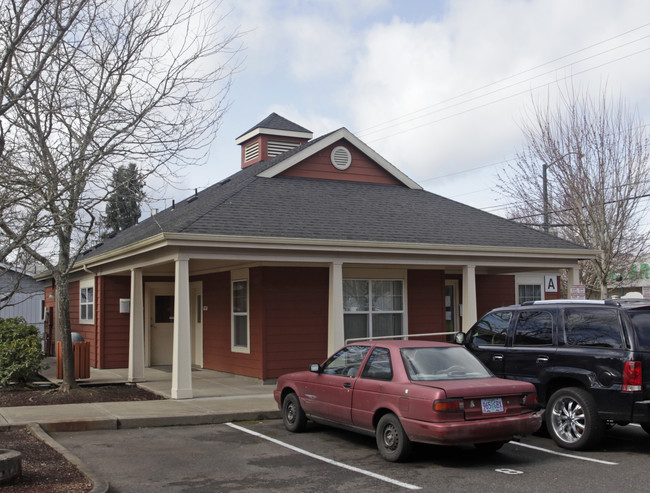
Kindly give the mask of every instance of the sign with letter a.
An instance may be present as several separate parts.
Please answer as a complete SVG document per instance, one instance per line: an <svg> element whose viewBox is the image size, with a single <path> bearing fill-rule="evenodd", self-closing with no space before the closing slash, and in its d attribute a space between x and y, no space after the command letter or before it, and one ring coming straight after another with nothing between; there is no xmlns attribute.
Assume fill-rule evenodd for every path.
<svg viewBox="0 0 650 493"><path fill-rule="evenodd" d="M558 292L558 280L557 276L545 276L545 292Z"/></svg>

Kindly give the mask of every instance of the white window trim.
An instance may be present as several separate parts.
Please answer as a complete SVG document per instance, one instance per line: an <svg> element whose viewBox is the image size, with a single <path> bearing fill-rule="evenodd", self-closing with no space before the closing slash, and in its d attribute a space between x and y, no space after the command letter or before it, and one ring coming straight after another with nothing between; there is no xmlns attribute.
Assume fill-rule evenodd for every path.
<svg viewBox="0 0 650 493"><path fill-rule="evenodd" d="M541 284L537 282L521 282L516 285L516 304L520 304L521 303L520 296L519 292L520 286L539 286L541 295L541 300L545 300L545 296L544 285L543 283Z"/></svg>
<svg viewBox="0 0 650 493"><path fill-rule="evenodd" d="M250 347L251 343L250 338L250 285L248 268L235 271L231 271L231 301L230 305L231 311L231 352L250 354ZM234 283L244 281L246 281L246 336L247 346L235 346L234 342L235 338L235 316L244 313L240 312L235 313L233 309L233 303Z"/></svg>
<svg viewBox="0 0 650 493"><path fill-rule="evenodd" d="M342 281L364 281L368 282L369 292L368 290L369 300L369 310L345 311L345 306L343 313L345 320L345 315L350 314L359 314L368 315L368 337L373 338L372 321L372 314L402 314L402 335L408 335L406 313L407 315L406 307L407 303L406 296L407 296L406 291L407 284L405 279L399 278L382 278L370 277L366 278L356 277L345 277ZM388 282L399 281L402 283L402 310L378 311L372 311L372 282L374 281L390 281ZM344 331L345 329L345 322L344 324Z"/></svg>
<svg viewBox="0 0 650 493"><path fill-rule="evenodd" d="M94 314L95 316L96 298L96 291L94 278L88 280L80 281L79 290L79 324L93 325L95 323ZM86 307L91 306L91 318L81 318L81 311L82 301L81 293L83 289L87 289L92 288L93 297L91 298L93 299L92 303L85 303Z"/></svg>

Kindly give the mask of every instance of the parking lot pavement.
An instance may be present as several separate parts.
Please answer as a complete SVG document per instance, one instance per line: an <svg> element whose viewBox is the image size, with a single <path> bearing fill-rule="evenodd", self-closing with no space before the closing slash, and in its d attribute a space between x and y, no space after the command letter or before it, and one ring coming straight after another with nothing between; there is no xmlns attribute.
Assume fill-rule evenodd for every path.
<svg viewBox="0 0 650 493"><path fill-rule="evenodd" d="M470 446L456 447L417 446L411 461L402 464L388 463L379 456L373 438L315 425L302 434L291 434L285 430L280 419L231 425L219 425L100 431L52 434L54 438L83 460L111 484L111 491L123 492L142 491L245 492L270 491L360 491L391 492L416 488L420 491L435 491L442 488L450 492L572 491L609 492L623 489L627 492L647 491L647 471L650 455L650 437L639 426L614 427L598 449L588 452L572 452L557 447L550 439L538 436L526 437L519 443L508 443L498 452L487 455Z"/></svg>

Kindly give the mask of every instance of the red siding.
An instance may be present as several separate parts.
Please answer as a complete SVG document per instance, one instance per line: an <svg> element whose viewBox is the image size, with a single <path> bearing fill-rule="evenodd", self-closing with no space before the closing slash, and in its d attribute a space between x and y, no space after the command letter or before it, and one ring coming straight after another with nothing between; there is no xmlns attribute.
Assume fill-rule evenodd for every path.
<svg viewBox="0 0 650 493"><path fill-rule="evenodd" d="M204 304L209 308L204 312L203 329L203 358L204 368L262 378L261 362L262 349L260 344L257 300L258 296L258 284L255 271L259 269L251 269L249 282L250 354L235 352L231 351L231 284L229 272L220 273L197 277L191 280L199 280L203 282L203 290Z"/></svg>
<svg viewBox="0 0 650 493"><path fill-rule="evenodd" d="M476 275L477 306L477 315L480 319L486 313L491 310L498 307L510 305L515 303L515 277L510 275Z"/></svg>
<svg viewBox="0 0 650 493"><path fill-rule="evenodd" d="M126 313L119 313L119 298L130 298L130 277L100 277L101 294L98 298L101 307L98 334L100 354L99 360L100 368L123 368L128 367L130 314Z"/></svg>
<svg viewBox="0 0 650 493"><path fill-rule="evenodd" d="M327 147L285 171L281 176L287 176L309 178L315 178L362 182L401 185L399 181L380 166L347 142L342 140ZM350 167L345 170L339 170L331 164L330 154L333 148L340 145L345 146L351 153L352 161Z"/></svg>
<svg viewBox="0 0 650 493"><path fill-rule="evenodd" d="M323 361L327 357L328 270L323 268L299 268L262 267L250 269L249 282L250 354L231 352L230 289L230 273L224 273L202 276L204 300L208 309L204 314L204 367L211 369L241 374L263 379L274 378L289 371L307 368L310 363Z"/></svg>
<svg viewBox="0 0 650 493"><path fill-rule="evenodd" d="M287 372L307 369L311 363L322 362L327 356L329 273L328 268L309 268L295 267L291 268L271 267L259 268L262 273L261 280L262 304L260 317L263 324L264 344L264 379L276 378Z"/></svg>
<svg viewBox="0 0 650 493"><path fill-rule="evenodd" d="M444 299L445 287L444 272L434 270L409 270L407 286L408 306L408 330L409 334L440 332L445 332L445 306Z"/></svg>

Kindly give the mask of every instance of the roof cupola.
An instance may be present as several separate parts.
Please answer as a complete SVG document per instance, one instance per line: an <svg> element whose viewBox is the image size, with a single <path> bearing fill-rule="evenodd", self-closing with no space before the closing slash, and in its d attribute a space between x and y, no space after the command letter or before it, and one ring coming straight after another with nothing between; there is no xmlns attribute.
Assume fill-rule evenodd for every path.
<svg viewBox="0 0 650 493"><path fill-rule="evenodd" d="M286 119L275 113L273 113L236 139L236 143L241 146L241 164L243 168L264 160L277 156L309 141L313 135L311 131Z"/></svg>

